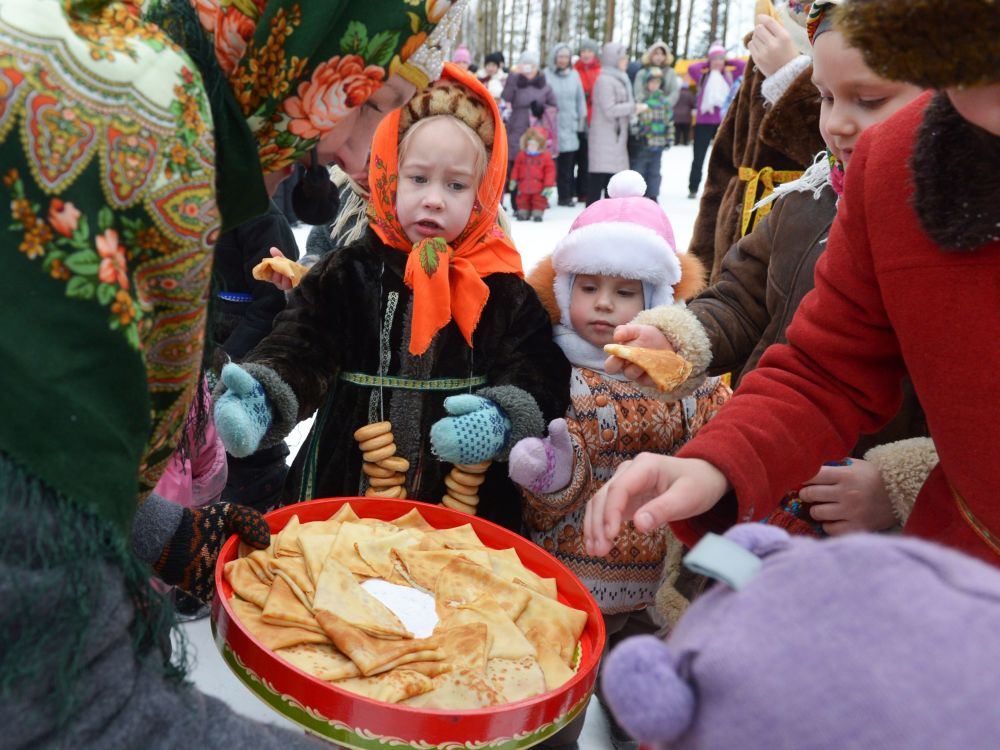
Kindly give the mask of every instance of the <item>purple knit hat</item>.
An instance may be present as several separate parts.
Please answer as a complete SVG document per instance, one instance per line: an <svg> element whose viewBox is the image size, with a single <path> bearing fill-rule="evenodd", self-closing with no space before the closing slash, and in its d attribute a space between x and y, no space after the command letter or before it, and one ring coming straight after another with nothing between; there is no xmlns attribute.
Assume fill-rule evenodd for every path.
<svg viewBox="0 0 1000 750"><path fill-rule="evenodd" d="M603 667L604 695L622 726L636 737L657 747L684 750L703 748L838 750L845 748L925 750L996 747L1000 731L1000 637L1000 571L960 553L917 539L861 533L824 541L791 536L776 527L748 524L734 527L723 537L707 536L684 561L701 558L700 572L710 572L724 556L737 561L727 577L736 588L718 584L690 607L666 643L650 635L629 639L613 651Z"/></svg>

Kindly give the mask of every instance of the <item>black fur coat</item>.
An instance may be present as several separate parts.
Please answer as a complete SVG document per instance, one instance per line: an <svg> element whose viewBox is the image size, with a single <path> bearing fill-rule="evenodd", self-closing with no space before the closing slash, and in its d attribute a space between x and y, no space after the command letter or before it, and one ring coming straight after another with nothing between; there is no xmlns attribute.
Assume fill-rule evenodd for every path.
<svg viewBox="0 0 1000 750"><path fill-rule="evenodd" d="M284 490L284 503L316 498L362 494L365 488L361 454L353 437L354 430L373 421L391 420L398 453L411 463L406 484L409 498L437 504L445 492L443 480L451 466L438 460L430 451L429 428L446 414L442 401L454 392L383 389L357 385L338 378L338 372L378 375L381 357L384 375L416 379L485 376L487 384L471 389L498 402L512 419L513 433L507 451L522 436L539 435L548 421L566 414L570 366L553 340L549 318L529 284L512 274L494 274L484 278L490 292L470 349L453 321L440 331L422 357L408 353L413 292L402 282L407 254L385 246L370 229L360 242L327 255L308 274L290 298L287 309L277 317L272 333L245 359L257 376L269 369L294 392L293 400L282 399L268 377L259 377L270 395L277 418L264 442L285 436L292 425L319 410L309 437L296 458ZM521 528L520 493L508 477L505 460L493 463L480 492L479 516L516 530Z"/></svg>

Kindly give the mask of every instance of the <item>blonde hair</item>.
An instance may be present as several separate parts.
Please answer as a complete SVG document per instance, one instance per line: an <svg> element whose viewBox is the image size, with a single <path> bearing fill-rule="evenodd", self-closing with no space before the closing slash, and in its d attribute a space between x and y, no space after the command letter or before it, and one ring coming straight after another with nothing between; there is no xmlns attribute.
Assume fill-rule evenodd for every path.
<svg viewBox="0 0 1000 750"><path fill-rule="evenodd" d="M477 187L482 182L487 169L489 157L486 145L473 129L459 118L448 114L439 114L417 120L406 131L398 145L397 158L398 165L402 165L415 133L428 124L437 121L447 121L454 124L470 142L475 150L475 162L473 166L473 173Z"/></svg>

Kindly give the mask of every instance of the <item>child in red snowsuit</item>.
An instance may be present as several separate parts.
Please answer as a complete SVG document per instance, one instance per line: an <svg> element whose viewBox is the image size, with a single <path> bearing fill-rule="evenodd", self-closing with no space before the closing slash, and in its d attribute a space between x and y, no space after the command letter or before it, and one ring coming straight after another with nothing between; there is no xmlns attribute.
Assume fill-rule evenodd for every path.
<svg viewBox="0 0 1000 750"><path fill-rule="evenodd" d="M555 163L546 149L547 134L538 126L528 128L522 136L520 141L521 149L515 159L510 178L510 192L516 191L516 217L524 221L530 217L535 221L541 222L555 183Z"/></svg>

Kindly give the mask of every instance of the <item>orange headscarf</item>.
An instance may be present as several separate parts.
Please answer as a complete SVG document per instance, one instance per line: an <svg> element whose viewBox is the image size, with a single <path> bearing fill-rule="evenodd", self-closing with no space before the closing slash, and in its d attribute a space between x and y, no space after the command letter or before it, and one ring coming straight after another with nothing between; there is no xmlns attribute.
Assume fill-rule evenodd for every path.
<svg viewBox="0 0 1000 750"><path fill-rule="evenodd" d="M447 62L441 79L458 82L489 107L494 119L495 133L491 154L467 225L450 246L442 237L426 238L415 244L410 242L398 221L395 210L398 175L398 136L400 110L395 110L385 117L374 135L369 176L371 199L369 210L370 226L387 245L409 253L403 281L414 291L412 327L409 351L417 356L426 352L435 334L453 318L468 344L472 347L472 336L489 296L489 289L481 278L494 273L515 273L523 278L522 259L511 241L496 223L506 175L508 150L505 129L495 102L483 85L472 75Z"/></svg>

